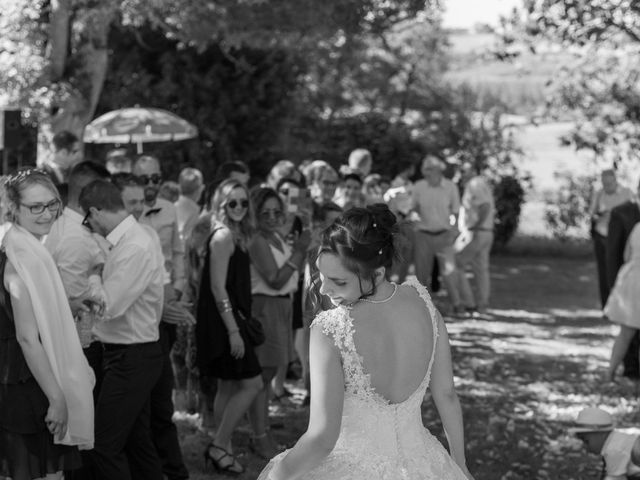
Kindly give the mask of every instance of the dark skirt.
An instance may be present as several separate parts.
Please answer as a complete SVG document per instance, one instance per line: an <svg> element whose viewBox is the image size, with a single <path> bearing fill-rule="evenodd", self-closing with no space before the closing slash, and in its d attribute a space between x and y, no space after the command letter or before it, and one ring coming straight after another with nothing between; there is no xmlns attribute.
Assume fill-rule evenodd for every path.
<svg viewBox="0 0 640 480"><path fill-rule="evenodd" d="M244 356L240 359L236 359L231 356L229 342L227 337L225 347L223 353L212 361L208 370L204 374L223 380L239 380L252 378L261 374L262 370L253 346L251 345L243 328L240 328L240 334L244 342L245 348Z"/></svg>
<svg viewBox="0 0 640 480"><path fill-rule="evenodd" d="M45 420L48 404L46 397L35 380L31 378L25 382L14 384L6 384L0 385L0 464L0 475L9 477L13 480L31 480L61 471L77 469L82 465L78 448L54 444L53 437L46 428Z"/></svg>

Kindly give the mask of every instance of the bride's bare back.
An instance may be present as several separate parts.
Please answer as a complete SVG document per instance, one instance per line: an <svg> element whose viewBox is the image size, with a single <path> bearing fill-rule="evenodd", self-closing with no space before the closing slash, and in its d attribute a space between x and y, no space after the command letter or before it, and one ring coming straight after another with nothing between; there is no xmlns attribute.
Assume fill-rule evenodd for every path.
<svg viewBox="0 0 640 480"><path fill-rule="evenodd" d="M428 309L414 287L401 285L389 301L382 303L359 302L351 311L354 329L354 341L356 350L361 357L365 373L369 374L372 386L377 393L392 404L401 403L413 394L425 378L434 346L434 339L432 323Z"/></svg>

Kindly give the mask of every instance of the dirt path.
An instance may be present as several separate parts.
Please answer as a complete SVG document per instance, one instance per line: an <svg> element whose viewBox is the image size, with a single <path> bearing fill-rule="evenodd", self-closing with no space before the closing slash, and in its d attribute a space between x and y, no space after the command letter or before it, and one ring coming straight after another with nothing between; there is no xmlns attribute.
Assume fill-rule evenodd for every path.
<svg viewBox="0 0 640 480"><path fill-rule="evenodd" d="M640 425L636 396L636 384L624 381L614 387L604 387L599 378L606 364L616 329L601 318L598 304L593 261L577 259L495 257L492 272L494 299L490 315L481 319L447 319L453 349L456 384L464 408L469 467L477 480L502 479L598 479L600 470L600 460L583 452L581 444L564 433L571 420L583 406L595 405L606 406L624 426ZM202 453L208 438L195 429L195 417L185 417L180 423L184 449L194 480L217 477L213 472L203 473ZM275 437L282 443L292 443L305 430L308 410L295 402L274 409L272 422L284 424L284 429L274 430ZM427 397L423 406L424 424L444 442L441 426L431 400ZM250 467L241 479L255 479L264 462L247 453L241 460ZM247 451L248 431L244 429L237 435L238 451ZM439 305L445 299L435 296Z"/></svg>

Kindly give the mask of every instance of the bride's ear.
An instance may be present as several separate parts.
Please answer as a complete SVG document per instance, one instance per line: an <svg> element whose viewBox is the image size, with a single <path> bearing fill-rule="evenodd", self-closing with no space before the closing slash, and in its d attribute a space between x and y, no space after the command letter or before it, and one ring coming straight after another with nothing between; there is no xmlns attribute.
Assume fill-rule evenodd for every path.
<svg viewBox="0 0 640 480"><path fill-rule="evenodd" d="M374 271L374 275L376 283L376 285L378 284L385 279L385 275L386 271L385 267L379 267Z"/></svg>

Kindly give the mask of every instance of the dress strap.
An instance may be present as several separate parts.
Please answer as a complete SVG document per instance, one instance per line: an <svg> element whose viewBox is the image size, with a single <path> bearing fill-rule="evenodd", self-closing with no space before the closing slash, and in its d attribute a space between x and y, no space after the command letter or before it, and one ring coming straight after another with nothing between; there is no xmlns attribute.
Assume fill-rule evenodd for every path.
<svg viewBox="0 0 640 480"><path fill-rule="evenodd" d="M427 377L430 376L431 369L435 358L437 339L439 335L438 328L438 316L439 314L434 304L426 287L420 283L417 279L413 278L406 281L404 284L408 285L416 289L417 292L424 302L431 318L433 334L433 348L427 372Z"/></svg>

